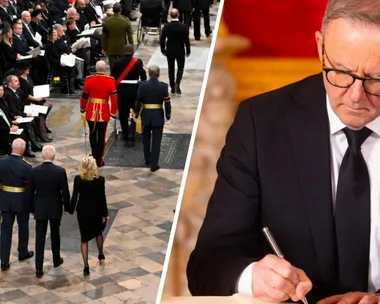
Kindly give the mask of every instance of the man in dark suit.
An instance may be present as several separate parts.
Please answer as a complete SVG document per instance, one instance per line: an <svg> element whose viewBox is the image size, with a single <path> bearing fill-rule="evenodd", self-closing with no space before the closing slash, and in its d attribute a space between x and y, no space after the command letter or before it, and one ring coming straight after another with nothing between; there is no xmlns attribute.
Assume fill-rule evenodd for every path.
<svg viewBox="0 0 380 304"><path fill-rule="evenodd" d="M139 81L146 81L147 77L142 60L133 57L134 49L133 45L125 45L124 50L125 55L121 58L116 60L112 69L111 76L115 78L117 87L118 101L118 109L121 126L124 138L126 141L128 146L133 146L135 140L133 132L130 132L128 121L131 109L133 109L137 96Z"/></svg>
<svg viewBox="0 0 380 304"><path fill-rule="evenodd" d="M39 279L44 275L43 268L45 242L48 223L50 223L51 239L51 245L53 257L53 264L55 268L59 266L64 262L60 255L60 227L63 210L67 213L70 199L70 195L68 186L67 175L65 169L53 163L56 152L54 146L48 145L42 149L43 164L32 169L30 176L30 187L29 191L30 195L31 211L34 215L36 222L36 258L35 262L36 270L36 275Z"/></svg>
<svg viewBox="0 0 380 304"><path fill-rule="evenodd" d="M17 16L13 14L10 8L9 7L9 0L0 0L0 18L3 23L6 22L10 24L11 24L16 20Z"/></svg>
<svg viewBox="0 0 380 304"><path fill-rule="evenodd" d="M1 235L1 270L6 272L10 267L10 263L9 265L13 228L15 218L17 218L18 228L18 252L19 260L23 261L30 258L35 254L31 251L28 251L29 231L28 225L29 221L30 204L26 196L26 192L31 169L31 165L23 160L23 154L25 150L25 141L21 139L15 139L12 144L12 154L5 158L0 158L0 210L2 214Z"/></svg>
<svg viewBox="0 0 380 304"><path fill-rule="evenodd" d="M143 138L144 156L147 166L150 166L152 173L160 169L158 164L159 158L161 141L166 118L168 122L171 118L171 104L167 84L159 81L160 71L159 67L155 66L151 66L148 71L150 79L146 82L140 84L140 85L134 110L136 119L138 118L141 107L142 107L141 117L143 128ZM165 111L164 113L163 107L165 107Z"/></svg>
<svg viewBox="0 0 380 304"><path fill-rule="evenodd" d="M127 44L133 44L133 33L130 21L125 17L120 14L121 10L121 4L116 2L113 6L114 15L110 17L105 19L103 23L102 40L103 53L108 55L110 69L112 72L113 64L114 60L122 56L124 52L124 46Z"/></svg>
<svg viewBox="0 0 380 304"><path fill-rule="evenodd" d="M21 24L15 23L12 26L13 33L12 37L13 41L13 47L15 51L19 54L23 56L27 56L29 51L31 50L25 37L23 34L23 27Z"/></svg>
<svg viewBox="0 0 380 304"><path fill-rule="evenodd" d="M380 195L378 191L380 181L378 156L380 152L380 84L378 72L380 40L372 37L380 37L380 20L374 17L380 9L380 3L367 0L329 0L321 31L315 34L323 73L248 100L240 105L234 122L228 133L217 167L218 177L195 248L190 258L187 270L190 291L194 295L229 295L236 292L245 293L271 302L298 301L306 295L309 303L332 304L339 303L378 303L380 299L379 208ZM262 233L263 226L270 229L286 259L280 259L273 254Z"/></svg>
<svg viewBox="0 0 380 304"><path fill-rule="evenodd" d="M35 37L35 33L31 25L30 24L31 19L31 15L29 11L23 11L21 15L22 23L23 27L23 31L22 32L24 36L28 43L28 46L36 48L36 47L41 46L42 48L42 42L38 42L34 39Z"/></svg>
<svg viewBox="0 0 380 304"><path fill-rule="evenodd" d="M212 0L193 0L193 3L194 9L192 13L193 20L194 24L194 32L195 40L200 40L201 36L201 16L203 16L204 22L205 33L206 37L209 37L212 33L210 25L210 6L212 6L213 2Z"/></svg>
<svg viewBox="0 0 380 304"><path fill-rule="evenodd" d="M160 41L162 54L167 57L168 66L169 74L169 80L172 94L173 93L181 94L180 84L182 79L183 74L185 65L185 56L189 57L191 52L190 48L189 33L188 27L181 23L178 18L179 17L179 13L177 9L173 9L170 13L171 18L172 18L171 22L167 24L163 27ZM177 67L178 67L176 80L174 75L175 73L175 62L177 62Z"/></svg>

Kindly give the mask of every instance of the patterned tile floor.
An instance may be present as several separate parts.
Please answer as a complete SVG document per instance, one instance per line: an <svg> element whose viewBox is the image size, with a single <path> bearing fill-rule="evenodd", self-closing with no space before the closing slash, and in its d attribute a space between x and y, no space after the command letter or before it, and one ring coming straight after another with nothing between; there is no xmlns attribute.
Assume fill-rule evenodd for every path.
<svg viewBox="0 0 380 304"><path fill-rule="evenodd" d="M101 168L100 173L106 178L108 207L110 211L111 220L106 232L105 247L106 262L100 266L97 260L97 251L94 243L90 244L89 262L91 271L91 276L85 280L82 274L83 266L80 250L79 233L75 216L64 216L61 227L61 253L65 263L55 270L52 264L49 235L46 245L44 270L46 275L41 279L35 278L34 259L23 262L17 261L17 224L14 229L11 257L11 270L0 273L0 303L30 304L35 303L111 303L154 303L156 296L170 232L173 214L182 177L183 170L160 170L152 174L148 169L108 167ZM56 164L66 167L71 190L73 177L78 173L78 165L85 153L85 138L80 123L78 99L51 99L54 106L49 122L54 138L53 143L57 149ZM198 69L186 69L182 86L183 93L181 97L172 96L173 111L171 124L166 126L165 132L178 133L191 133L204 74L205 66L189 65ZM137 54L146 65L157 49L158 43L149 37L147 43L139 47ZM208 48L212 40L204 37L202 41L191 41L193 49ZM35 239L35 223L31 218L29 249L34 251ZM218 7L213 7L212 27L214 27ZM167 82L167 69L163 68L161 80ZM32 160L33 164L41 163L41 157L39 153L36 159ZM188 61L196 62L195 56Z"/></svg>

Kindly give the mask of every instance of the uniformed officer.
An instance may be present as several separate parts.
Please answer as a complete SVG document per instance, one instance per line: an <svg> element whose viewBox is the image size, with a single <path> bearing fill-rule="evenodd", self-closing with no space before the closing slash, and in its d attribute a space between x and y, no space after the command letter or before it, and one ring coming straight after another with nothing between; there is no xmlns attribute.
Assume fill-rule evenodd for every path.
<svg viewBox="0 0 380 304"><path fill-rule="evenodd" d="M165 118L169 121L171 117L171 103L167 84L159 81L160 71L159 66L151 66L148 71L150 79L146 82L140 84L137 98L135 106L136 119L137 119L142 105L142 110L141 114L143 129L143 137L144 155L147 166L150 166L152 172L156 171L160 168L158 164L160 151L161 141L163 132L163 128L165 124ZM165 107L165 111L164 113L163 107Z"/></svg>
<svg viewBox="0 0 380 304"><path fill-rule="evenodd" d="M80 107L81 113L85 113L85 117L89 126L90 134L90 143L92 151L92 155L96 160L98 167L104 166L103 156L106 144L106 132L108 123L110 117L115 118L117 111L117 94L115 81L113 77L105 75L106 65L105 61L98 61L96 64L96 75L88 76L85 81L82 95L80 101ZM111 105L109 105L109 99L111 99Z"/></svg>
<svg viewBox="0 0 380 304"><path fill-rule="evenodd" d="M130 110L133 109L136 99L138 90L139 80L146 81L147 77L146 73L144 69L142 60L133 57L134 49L133 45L124 45L124 56L114 62L114 65L111 74L115 79L116 81L118 97L118 107L120 122L124 138L127 142L127 146L134 146L134 132L129 129L128 120L130 114Z"/></svg>
<svg viewBox="0 0 380 304"><path fill-rule="evenodd" d="M23 139L19 138L13 141L12 146L12 154L7 157L0 159L0 209L2 213L1 238L1 270L4 271L10 268L9 264L12 239L13 226L16 216L18 224L18 250L19 260L22 261L33 257L34 251L28 251L29 231L29 220L30 204L26 192L30 173L32 166L23 159L23 154L27 145Z"/></svg>

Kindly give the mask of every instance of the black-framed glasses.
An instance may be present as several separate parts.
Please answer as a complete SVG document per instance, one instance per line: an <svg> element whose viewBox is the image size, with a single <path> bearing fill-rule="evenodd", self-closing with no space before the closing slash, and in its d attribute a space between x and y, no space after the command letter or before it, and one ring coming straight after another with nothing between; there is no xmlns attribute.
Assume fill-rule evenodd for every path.
<svg viewBox="0 0 380 304"><path fill-rule="evenodd" d="M325 51L325 46L322 42L322 69L326 74L326 78L328 82L332 85L336 87L343 88L348 88L353 85L356 80L362 81L362 84L365 91L371 95L380 96L380 79L366 78L360 77L350 72L345 71L332 67L330 68L325 66L325 55L328 59L328 57Z"/></svg>

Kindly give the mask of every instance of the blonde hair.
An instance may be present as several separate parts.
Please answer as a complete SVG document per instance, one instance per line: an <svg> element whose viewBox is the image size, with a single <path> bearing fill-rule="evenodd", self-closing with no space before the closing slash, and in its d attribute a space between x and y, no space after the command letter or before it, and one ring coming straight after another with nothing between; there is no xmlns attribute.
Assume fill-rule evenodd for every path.
<svg viewBox="0 0 380 304"><path fill-rule="evenodd" d="M81 163L80 170L80 175L83 180L87 180L89 181L99 178L98 169L95 159L92 157L84 157Z"/></svg>

